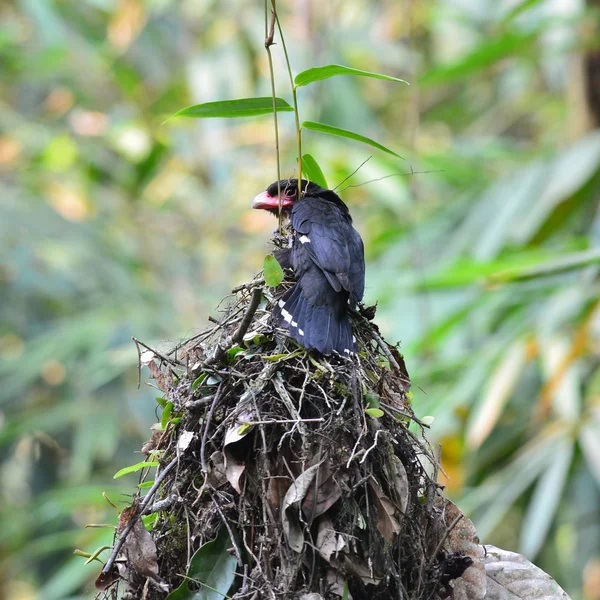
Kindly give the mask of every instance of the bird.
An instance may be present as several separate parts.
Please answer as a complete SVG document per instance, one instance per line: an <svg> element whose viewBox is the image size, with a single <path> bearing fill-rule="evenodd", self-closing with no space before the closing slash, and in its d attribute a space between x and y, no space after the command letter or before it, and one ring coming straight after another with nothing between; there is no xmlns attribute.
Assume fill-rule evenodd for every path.
<svg viewBox="0 0 600 600"><path fill-rule="evenodd" d="M360 235L353 226L348 207L334 191L302 179L300 197L298 197L298 179L275 181L263 192L257 195L252 202L252 208L266 210L278 216L280 188L282 213L289 218L292 232L288 263L294 270L297 281L277 302L271 313L274 324L287 329L290 336L306 349L315 350L323 355L337 354L349 359L358 351L349 316L349 308L357 306L364 296L365 276L364 245Z"/></svg>

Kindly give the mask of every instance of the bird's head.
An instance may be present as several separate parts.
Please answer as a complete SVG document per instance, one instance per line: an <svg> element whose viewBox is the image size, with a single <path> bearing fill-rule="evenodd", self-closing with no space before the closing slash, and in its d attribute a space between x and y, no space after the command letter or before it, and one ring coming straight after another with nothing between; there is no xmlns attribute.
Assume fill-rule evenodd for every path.
<svg viewBox="0 0 600 600"><path fill-rule="evenodd" d="M252 208L257 209L264 209L276 214L278 213L279 202L278 193L278 182L274 182L263 192L256 196L252 202ZM279 181L279 187L281 191L281 197L282 211L286 212L290 210L293 205L298 199L298 179L290 179ZM316 195L325 190L316 184L303 179L301 183L301 198L305 195Z"/></svg>

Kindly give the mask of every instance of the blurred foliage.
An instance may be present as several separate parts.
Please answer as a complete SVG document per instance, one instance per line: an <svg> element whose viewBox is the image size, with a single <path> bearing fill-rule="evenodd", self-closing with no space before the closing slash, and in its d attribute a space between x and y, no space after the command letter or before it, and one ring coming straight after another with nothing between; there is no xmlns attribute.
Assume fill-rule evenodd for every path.
<svg viewBox="0 0 600 600"><path fill-rule="evenodd" d="M600 325L598 278L600 250L600 134L587 107L584 57L597 49L598 13L577 1L543 0L358 0L324 3L290 0L279 5L295 72L333 62L410 81L410 87L364 77L339 77L298 90L301 116L378 139L407 159L403 161L378 152L342 188L367 249L367 302L379 301L377 320L390 340L401 339L413 381L416 413L436 416L430 441L442 441L449 492L471 513L483 541L522 552L555 577L577 599L600 598ZM86 523L114 523L114 511L101 492L123 506L136 481L133 474L113 481L114 472L131 463L156 418L153 389L137 387L137 357L131 335L156 344L201 328L223 294L261 268L266 239L276 222L249 207L252 198L276 178L272 121L268 116L239 121L164 119L185 106L222 99L270 95L261 2L194 0L17 0L0 3L0 379L0 430L2 481L0 521L0 596L13 599L91 597L97 568L70 554L76 547L90 553L111 540L111 529L83 529ZM351 174L369 155L361 144L305 131L303 149L316 158L332 186ZM295 145L293 115L280 114L284 177L293 175ZM274 47L278 95L290 101L283 58Z"/></svg>

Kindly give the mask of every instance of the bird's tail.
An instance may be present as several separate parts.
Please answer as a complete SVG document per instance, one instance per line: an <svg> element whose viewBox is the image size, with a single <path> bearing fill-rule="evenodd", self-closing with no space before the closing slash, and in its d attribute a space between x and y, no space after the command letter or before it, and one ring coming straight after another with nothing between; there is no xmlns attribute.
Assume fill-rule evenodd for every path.
<svg viewBox="0 0 600 600"><path fill-rule="evenodd" d="M291 337L308 349L314 349L324 354L330 354L335 352L345 357L351 357L356 350L356 344L347 310L347 299L337 296L333 303L326 303L312 306L302 294L301 287L298 283L281 298L272 312L274 323L279 326L287 328Z"/></svg>

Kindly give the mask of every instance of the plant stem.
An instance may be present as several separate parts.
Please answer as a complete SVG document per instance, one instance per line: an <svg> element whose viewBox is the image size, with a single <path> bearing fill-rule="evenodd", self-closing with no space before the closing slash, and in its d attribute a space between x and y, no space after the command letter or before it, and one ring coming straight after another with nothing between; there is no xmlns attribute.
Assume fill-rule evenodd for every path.
<svg viewBox="0 0 600 600"><path fill-rule="evenodd" d="M279 233L283 236L282 217L281 178L281 173L279 147L279 137L276 98L275 81L272 57L270 47L273 43L275 20L276 22L276 13L272 12L270 30L267 25L268 21L268 9L267 0L264 3L265 9L265 47L268 57L273 105L273 111L275 134L276 157L277 171L278 203L278 221Z"/></svg>
<svg viewBox="0 0 600 600"><path fill-rule="evenodd" d="M282 44L292 92L294 112L295 116L297 140L298 166L299 173L298 176L298 198L301 197L302 163L302 154L301 131L297 98L297 90L294 81L291 66L282 28L278 16L276 9L276 0L271 0L271 2Z"/></svg>

